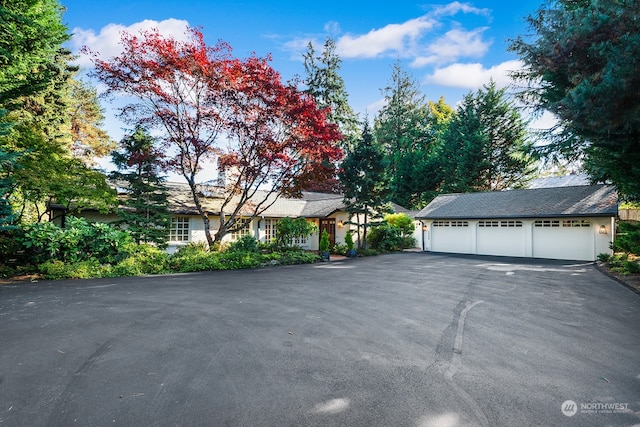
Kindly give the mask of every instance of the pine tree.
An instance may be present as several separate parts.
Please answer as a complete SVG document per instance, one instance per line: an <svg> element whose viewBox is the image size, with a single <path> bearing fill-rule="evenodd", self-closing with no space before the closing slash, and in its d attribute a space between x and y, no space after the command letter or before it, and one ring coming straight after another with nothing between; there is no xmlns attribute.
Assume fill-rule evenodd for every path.
<svg viewBox="0 0 640 427"><path fill-rule="evenodd" d="M497 89L494 81L491 82L475 93L470 93L465 96L443 137L445 141L441 157L443 164L443 192L456 192L492 191L521 187L528 182L534 172L534 161L529 154L531 146L527 138L527 124L513 103L506 98L505 89Z"/></svg>
<svg viewBox="0 0 640 427"><path fill-rule="evenodd" d="M367 231L370 227L379 224L386 210L385 203L389 195L389 190L387 172L388 164L383 148L376 140L369 127L368 120L364 120L360 139L354 140L354 145L347 153L342 165L340 176L341 182L344 188L344 202L351 217L355 216L359 219L355 222L358 228L358 244L358 248L362 248L366 245Z"/></svg>
<svg viewBox="0 0 640 427"><path fill-rule="evenodd" d="M325 41L321 55L317 56L313 45L310 41L304 55L304 65L307 76L305 80L307 87L306 92L312 95L318 107L330 109L326 119L330 123L337 124L341 132L344 136L343 147L347 147L351 139L359 134L358 125L358 116L353 111L348 102L348 96L343 78L339 74L342 61L336 53L335 41L329 36Z"/></svg>
<svg viewBox="0 0 640 427"><path fill-rule="evenodd" d="M123 184L126 191L126 195L122 202L123 207L117 211L121 219L118 223L127 229L137 243L153 243L162 248L167 247L170 222L170 214L168 210L168 200L167 190L164 184L165 179L159 175L163 156L155 147L155 141L144 128L137 126L133 133L123 138L121 142L121 151L113 151L112 156L112 161L119 170L111 173L111 178Z"/></svg>
<svg viewBox="0 0 640 427"><path fill-rule="evenodd" d="M432 159L435 155L438 138L438 117L431 114L438 111L433 106L445 108L441 104L425 103L425 98L420 92L418 83L396 62L393 68L391 82L383 91L387 103L379 112L375 122L374 129L377 140L384 146L389 163L391 195L391 200L405 207L414 208L424 204L425 194L433 194L438 181L435 177Z"/></svg>

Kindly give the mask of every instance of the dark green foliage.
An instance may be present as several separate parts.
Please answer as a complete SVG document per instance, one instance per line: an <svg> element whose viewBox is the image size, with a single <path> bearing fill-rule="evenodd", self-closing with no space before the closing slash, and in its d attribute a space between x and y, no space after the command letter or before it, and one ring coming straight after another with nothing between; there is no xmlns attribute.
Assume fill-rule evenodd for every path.
<svg viewBox="0 0 640 427"><path fill-rule="evenodd" d="M325 41L322 54L317 57L312 43L310 42L304 55L304 66L307 75L305 81L307 88L306 92L312 95L316 103L320 109L328 109L327 119L329 123L337 124L345 139L341 145L348 148L351 138L358 132L358 118L349 105L348 98L343 79L339 74L341 60L335 52L336 48L335 41L329 37Z"/></svg>
<svg viewBox="0 0 640 427"><path fill-rule="evenodd" d="M17 153L6 152L0 148L0 233L9 229L15 228L14 223L18 215L14 211L9 198L15 187L15 183L12 176L12 172L17 166L17 161L18 157Z"/></svg>
<svg viewBox="0 0 640 427"><path fill-rule="evenodd" d="M371 229L368 238L368 245L373 249L379 252L387 252L396 251L402 249L403 239L401 230L397 227L385 223Z"/></svg>
<svg viewBox="0 0 640 427"><path fill-rule="evenodd" d="M168 193L164 184L165 178L161 176L164 155L155 147L156 142L143 127L137 127L133 133L122 139L121 143L121 151L112 152L112 160L118 171L112 173L110 177L124 187L125 194L122 200L122 208L117 210L121 219L118 223L126 228L137 243L153 243L159 247L163 248L167 247L170 223L170 214L168 208Z"/></svg>
<svg viewBox="0 0 640 427"><path fill-rule="evenodd" d="M444 140L441 156L442 162L442 192L463 192L492 191L523 187L532 177L534 172L534 161L529 154L531 146L527 139L527 125L512 102L506 99L505 89L497 89L493 81L476 92L467 94L456 112L443 136Z"/></svg>
<svg viewBox="0 0 640 427"><path fill-rule="evenodd" d="M345 208L352 218L357 217L355 223L358 228L358 234L364 236L358 243L359 248L365 247L368 228L379 223L385 210L385 205L390 193L387 169L389 164L382 145L378 144L371 131L367 119L363 123L362 135L347 152L341 168L340 179L344 188L344 198Z"/></svg>
<svg viewBox="0 0 640 427"><path fill-rule="evenodd" d="M425 102L425 98L420 91L420 85L397 62L394 67L390 84L383 91L386 103L375 119L374 131L377 141L384 147L388 165L390 195L389 200L408 208L417 209L425 206L438 193L441 177L439 163L442 131L447 127L453 113L452 108L444 102L444 98L440 98L438 102Z"/></svg>
<svg viewBox="0 0 640 427"><path fill-rule="evenodd" d="M636 274L640 274L640 259L634 259L627 253L616 253L612 255L606 254L599 254L598 259L603 262L612 270L623 275Z"/></svg>
<svg viewBox="0 0 640 427"><path fill-rule="evenodd" d="M62 8L57 0L5 0L0 3L0 106L10 107L13 102L23 96L27 96L40 91L56 76L55 58L62 44L70 38L66 28L62 23Z"/></svg>
<svg viewBox="0 0 640 427"><path fill-rule="evenodd" d="M634 223L621 221L618 225L618 229L612 247L615 252L624 252L640 256L640 223Z"/></svg>
<svg viewBox="0 0 640 427"><path fill-rule="evenodd" d="M518 54L526 67L514 75L526 84L521 96L525 103L541 111L551 111L559 120L559 125L544 135L547 144L538 146L540 155L556 159L583 160L586 170L594 181L611 180L626 198L640 200L640 72L640 2L636 0L617 1L609 0L602 1L588 0L578 2L571 0L548 1L534 14L527 18L534 35L529 39L521 37L511 42L510 49Z"/></svg>
<svg viewBox="0 0 640 427"><path fill-rule="evenodd" d="M26 263L36 265L51 260L55 260L72 263L81 261L94 260L100 264L113 263L126 257L128 245L132 242L130 236L126 233L103 223L88 223L85 219L70 217L67 221L67 227L63 229L50 222L36 223L25 226L22 233L17 239L26 254Z"/></svg>

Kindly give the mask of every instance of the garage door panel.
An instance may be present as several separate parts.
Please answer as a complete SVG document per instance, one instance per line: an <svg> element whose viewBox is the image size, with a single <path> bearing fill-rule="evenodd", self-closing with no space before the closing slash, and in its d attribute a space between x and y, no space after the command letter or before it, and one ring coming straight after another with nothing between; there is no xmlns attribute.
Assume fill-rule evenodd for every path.
<svg viewBox="0 0 640 427"><path fill-rule="evenodd" d="M533 257L540 258L563 259L590 260L595 259L594 250L594 232L591 223L587 220L540 220L534 222L533 233Z"/></svg>
<svg viewBox="0 0 640 427"><path fill-rule="evenodd" d="M484 255L511 256L519 256L524 257L526 253L525 230L520 221L518 226L512 226L502 225L503 220L498 226L483 226L482 222L479 224L477 232L477 253Z"/></svg>
<svg viewBox="0 0 640 427"><path fill-rule="evenodd" d="M471 232L472 228L469 225L468 221L434 221L432 228L432 250L436 252L459 253L472 253L471 246Z"/></svg>

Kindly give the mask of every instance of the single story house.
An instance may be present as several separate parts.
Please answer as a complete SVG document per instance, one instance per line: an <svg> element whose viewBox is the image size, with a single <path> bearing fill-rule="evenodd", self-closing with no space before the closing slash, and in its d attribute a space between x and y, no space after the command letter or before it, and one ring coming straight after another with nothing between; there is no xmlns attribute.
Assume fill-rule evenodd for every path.
<svg viewBox="0 0 640 427"><path fill-rule="evenodd" d="M235 240L249 233L261 241L266 242L275 237L276 225L277 221L285 217L296 218L305 218L317 226L319 232L294 242L298 246L311 251L318 250L320 237L323 230L327 230L329 236L330 244L343 243L347 231L352 230L355 242L358 237L355 233L355 226L347 224L351 218L345 208L342 194L334 194L303 192L301 198L278 197L267 201L274 203L259 216L251 219L254 203L258 203L266 197L267 193L258 191L253 202L246 205L245 227L239 231L227 234L222 241L227 242ZM204 224L194 204L190 189L186 183L169 182L165 184L168 190L169 211L172 213L168 252L173 253L180 247L193 242L206 242ZM219 226L221 205L224 199L221 187L214 185L202 185L200 189L200 199L202 206L209 216L211 233L215 234ZM90 221L111 222L118 220L116 213L106 215L95 211L85 210L78 214ZM64 213L61 206L53 205L55 221L60 225ZM226 208L227 213L234 205ZM403 209L396 205L392 205L397 209Z"/></svg>
<svg viewBox="0 0 640 427"><path fill-rule="evenodd" d="M593 261L602 253L611 253L610 245L613 241L615 233L615 222L618 212L617 193L613 187L606 185L580 185L574 186L526 189L489 192L439 195L415 216L422 224L421 246L423 250L437 252Z"/></svg>

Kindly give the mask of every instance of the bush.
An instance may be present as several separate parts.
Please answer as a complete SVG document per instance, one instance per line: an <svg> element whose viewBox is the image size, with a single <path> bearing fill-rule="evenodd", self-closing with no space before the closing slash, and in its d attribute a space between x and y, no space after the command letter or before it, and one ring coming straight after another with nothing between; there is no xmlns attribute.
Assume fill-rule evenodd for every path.
<svg viewBox="0 0 640 427"><path fill-rule="evenodd" d="M325 253L329 251L329 245L330 247L328 231L325 228L322 232L321 237L319 244L319 250L321 253Z"/></svg>
<svg viewBox="0 0 640 427"><path fill-rule="evenodd" d="M346 244L344 244L336 243L331 250L331 253L336 254L343 255L343 256L347 254L347 250L348 248Z"/></svg>
<svg viewBox="0 0 640 427"><path fill-rule="evenodd" d="M367 237L368 245L373 249L380 252L387 252L401 250L403 241L401 230L399 228L386 224L382 224L382 225L372 228Z"/></svg>
<svg viewBox="0 0 640 427"><path fill-rule="evenodd" d="M623 221L618 223L618 231L612 246L613 252L622 252L640 255L640 224Z"/></svg>
<svg viewBox="0 0 640 427"><path fill-rule="evenodd" d="M604 262L610 269L623 275L634 274L640 273L640 263L638 259L633 259L629 254L625 253L617 253L613 255L603 254L598 255L598 259Z"/></svg>
<svg viewBox="0 0 640 427"><path fill-rule="evenodd" d="M128 245L132 244L132 240L128 233L118 230L107 224L101 223L88 223L84 218L68 217L66 228L60 228L50 222L36 223L25 226L17 239L20 245L25 251L26 256L23 262L38 265L50 260L57 260L72 264L81 261L95 259L99 263L104 264L116 262L126 257L126 249Z"/></svg>
<svg viewBox="0 0 640 427"><path fill-rule="evenodd" d="M116 264L111 270L111 274L115 276L130 276L154 274L161 274L169 272L169 255L163 250L149 244L143 244L139 245L134 245L128 257Z"/></svg>
<svg viewBox="0 0 640 427"><path fill-rule="evenodd" d="M257 239L251 235L244 235L239 239L230 243L226 250L232 252L259 252L259 243Z"/></svg>
<svg viewBox="0 0 640 427"><path fill-rule="evenodd" d="M109 275L109 267L100 265L98 261L93 258L88 260L79 261L68 263L58 260L53 260L47 261L39 265L38 269L45 279L55 280L62 279L83 279L104 277Z"/></svg>

